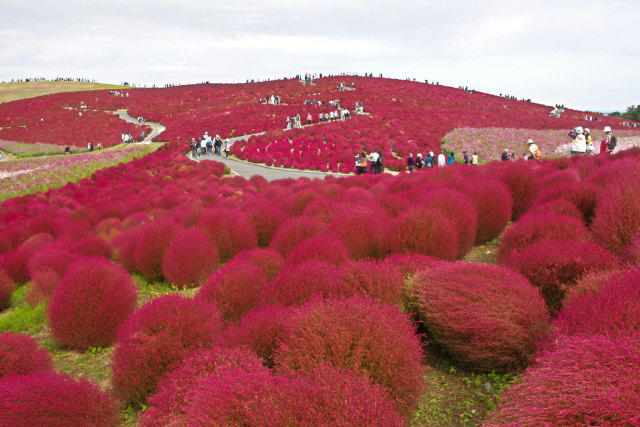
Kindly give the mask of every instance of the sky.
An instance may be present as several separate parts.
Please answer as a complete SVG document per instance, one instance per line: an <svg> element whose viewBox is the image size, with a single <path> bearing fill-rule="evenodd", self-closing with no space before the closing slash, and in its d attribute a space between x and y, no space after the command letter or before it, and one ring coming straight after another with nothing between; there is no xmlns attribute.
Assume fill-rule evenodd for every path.
<svg viewBox="0 0 640 427"><path fill-rule="evenodd" d="M541 103L600 112L623 111L629 105L640 104L640 45L637 34L640 6L639 0L452 0L444 1L318 0L314 1L200 0L80 0L0 0L0 81L38 77L82 77L106 83L130 82L141 85L210 82L244 82L248 79L264 80L309 73L370 73L394 78L436 81L449 86L462 86L494 94L507 94Z"/></svg>

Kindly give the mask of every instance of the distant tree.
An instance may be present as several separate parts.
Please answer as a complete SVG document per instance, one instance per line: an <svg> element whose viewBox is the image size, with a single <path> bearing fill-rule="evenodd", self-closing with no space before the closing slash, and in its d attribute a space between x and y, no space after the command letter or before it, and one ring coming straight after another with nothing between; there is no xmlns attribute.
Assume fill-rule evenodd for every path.
<svg viewBox="0 0 640 427"><path fill-rule="evenodd" d="M638 105L632 105L628 107L627 106L626 112L622 114L619 112L614 112L610 114L609 115L613 117L619 117L635 121L640 121L640 104Z"/></svg>

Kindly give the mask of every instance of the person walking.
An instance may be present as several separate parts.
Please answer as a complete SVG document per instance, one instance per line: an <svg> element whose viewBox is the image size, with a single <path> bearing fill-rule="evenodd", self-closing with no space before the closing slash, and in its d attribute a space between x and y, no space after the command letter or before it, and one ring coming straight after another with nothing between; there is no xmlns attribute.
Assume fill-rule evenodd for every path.
<svg viewBox="0 0 640 427"><path fill-rule="evenodd" d="M450 152L447 158L447 165L452 166L456 163L455 162L454 151Z"/></svg>
<svg viewBox="0 0 640 427"><path fill-rule="evenodd" d="M229 138L225 139L224 146L225 157L228 159L229 157L229 153L230 149Z"/></svg>
<svg viewBox="0 0 640 427"><path fill-rule="evenodd" d="M478 155L475 151L471 157L471 165L478 165L479 156Z"/></svg>
<svg viewBox="0 0 640 427"><path fill-rule="evenodd" d="M410 153L408 158L407 159L407 167L410 173L414 172L415 168L415 162L413 158L413 155L414 154Z"/></svg>
<svg viewBox="0 0 640 427"><path fill-rule="evenodd" d="M615 148L617 144L617 138L613 134L610 126L605 126L604 130L605 134L605 138L601 142L600 150L600 154L608 154L612 153Z"/></svg>
<svg viewBox="0 0 640 427"><path fill-rule="evenodd" d="M369 173L371 174L375 174L376 172L376 163L378 159L378 152L376 152L375 150L370 153L369 158L370 164L370 168Z"/></svg>
<svg viewBox="0 0 640 427"><path fill-rule="evenodd" d="M443 151L438 155L437 159L437 163L438 167L445 167L446 165L446 159Z"/></svg>
<svg viewBox="0 0 640 427"><path fill-rule="evenodd" d="M377 153L378 155L375 166L375 173L378 174L382 174L384 171L384 160L382 152L379 149Z"/></svg>

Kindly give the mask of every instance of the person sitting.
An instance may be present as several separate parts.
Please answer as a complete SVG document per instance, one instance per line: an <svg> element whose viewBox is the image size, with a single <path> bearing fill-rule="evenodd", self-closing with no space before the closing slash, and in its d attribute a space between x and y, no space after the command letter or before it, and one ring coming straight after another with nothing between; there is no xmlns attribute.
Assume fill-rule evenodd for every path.
<svg viewBox="0 0 640 427"><path fill-rule="evenodd" d="M505 148L503 152L502 151L501 160L503 161L507 161L509 160L509 156L508 149Z"/></svg>

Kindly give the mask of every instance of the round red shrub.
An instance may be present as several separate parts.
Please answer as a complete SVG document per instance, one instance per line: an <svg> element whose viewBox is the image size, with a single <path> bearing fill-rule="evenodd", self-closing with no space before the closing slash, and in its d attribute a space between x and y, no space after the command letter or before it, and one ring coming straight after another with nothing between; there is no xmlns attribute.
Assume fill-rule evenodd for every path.
<svg viewBox="0 0 640 427"><path fill-rule="evenodd" d="M201 379L209 375L215 375L216 369L222 366L233 366L250 372L263 370L260 359L252 352L242 349L228 349L216 347L211 349L202 349L194 351L183 360L177 369L167 374L158 384L157 392L149 398L149 409L142 414L140 421L140 426L147 426L186 425L185 412L189 403L188 394Z"/></svg>
<svg viewBox="0 0 640 427"><path fill-rule="evenodd" d="M201 215L198 225L209 233L213 240L220 256L220 261L224 263L231 259L237 253L244 250L256 248L258 245L258 240L256 232L253 228L247 215L243 212L237 209L209 208Z"/></svg>
<svg viewBox="0 0 640 427"><path fill-rule="evenodd" d="M636 425L640 420L638 409L640 404L640 345L637 338L625 338L612 339L601 335L586 336L560 337L557 346L536 360L536 364L525 372L518 384L513 385L503 394L497 411L490 413L485 425L490 426L516 425Z"/></svg>
<svg viewBox="0 0 640 427"><path fill-rule="evenodd" d="M452 221L457 231L459 249L457 257L461 258L470 250L476 240L477 230L477 213L471 201L461 193L453 190L445 189L441 189L430 193L425 203L429 209L438 209L442 211L446 217Z"/></svg>
<svg viewBox="0 0 640 427"><path fill-rule="evenodd" d="M207 283L200 288L195 298L216 305L223 319L230 322L236 322L259 303L261 294L267 286L268 281L261 269L249 261L235 260L228 263L210 277Z"/></svg>
<svg viewBox="0 0 640 427"><path fill-rule="evenodd" d="M273 204L265 201L265 202L254 204L246 210L247 215L250 222L257 235L259 247L268 247L275 233L288 218L287 212L277 207L273 206Z"/></svg>
<svg viewBox="0 0 640 427"><path fill-rule="evenodd" d="M507 186L502 182L492 179L467 179L465 191L473 205L477 213L477 232L474 244L478 245L492 240L500 235L507 225L512 216L512 199Z"/></svg>
<svg viewBox="0 0 640 427"><path fill-rule="evenodd" d="M103 220L94 227L94 232L97 237L105 240L110 242L115 237L119 234L122 229L122 221L118 218L108 218Z"/></svg>
<svg viewBox="0 0 640 427"><path fill-rule="evenodd" d="M361 261L348 263L342 266L340 270L341 278L344 284L345 288L349 290L349 294L353 295L357 294L366 295L373 299L389 304L400 305L402 298L402 292L404 285L404 274L402 269L389 262L377 262L374 260L363 260Z"/></svg>
<svg viewBox="0 0 640 427"><path fill-rule="evenodd" d="M44 349L39 347L36 340L27 335L9 332L0 334L0 378L10 375L24 375L35 372L48 371L53 371L53 363L51 355Z"/></svg>
<svg viewBox="0 0 640 427"><path fill-rule="evenodd" d="M34 306L41 302L49 300L53 294L60 280L65 274L71 265L79 259L78 255L67 251L53 248L48 248L35 254L28 263L29 272L32 279L26 299L30 305Z"/></svg>
<svg viewBox="0 0 640 427"><path fill-rule="evenodd" d="M294 309L282 306L264 306L252 310L243 317L238 325L227 328L221 337L220 342L221 346L229 347L246 346L255 352L270 367L273 363L273 354L286 324Z"/></svg>
<svg viewBox="0 0 640 427"><path fill-rule="evenodd" d="M573 202L561 198L539 204L537 203L529 210L528 215L540 215L549 214L563 216L567 216L584 221L584 216Z"/></svg>
<svg viewBox="0 0 640 427"><path fill-rule="evenodd" d="M112 256L113 250L109 243L103 239L96 236L87 236L75 242L71 247L71 251L84 256L99 256L110 259Z"/></svg>
<svg viewBox="0 0 640 427"><path fill-rule="evenodd" d="M270 305L299 306L316 296L324 298L335 296L344 296L347 290L341 279L338 267L324 262L311 260L297 265L284 268L280 273L263 291L261 300L263 305Z"/></svg>
<svg viewBox="0 0 640 427"><path fill-rule="evenodd" d="M106 392L102 391L99 386L90 382L84 378L76 378L63 374L58 374L51 372L39 372L26 375L17 375L5 377L0 380L0 425L13 426L120 426L120 414L117 401Z"/></svg>
<svg viewBox="0 0 640 427"><path fill-rule="evenodd" d="M508 258L514 253L526 248L535 242L549 240L569 240L579 242L584 242L590 240L590 235L587 228L584 225L581 220L566 216L562 216L551 214L539 214L535 215L527 215L517 222L505 232L501 238L500 244L498 250L498 261L501 263L506 263Z"/></svg>
<svg viewBox="0 0 640 427"><path fill-rule="evenodd" d="M458 234L454 222L450 220L438 209L432 209L421 207L415 207L409 209L392 221L389 240L392 253L416 253L454 261L459 253Z"/></svg>
<svg viewBox="0 0 640 427"><path fill-rule="evenodd" d="M601 188L594 184L587 182L574 183L572 182L565 182L546 189L541 191L537 199L536 203L542 203L554 200L562 199L573 203L580 211L586 224L590 224L594 215L594 211Z"/></svg>
<svg viewBox="0 0 640 427"><path fill-rule="evenodd" d="M280 347L276 350L275 359L276 364L280 369L297 370L312 372L315 367L326 362L340 369L348 369L357 371L383 387L389 392L402 413L410 413L416 406L424 385L421 362L423 355L419 337L415 333L415 329L406 315L394 306L385 305L365 297L355 297L349 299L326 302L317 301L302 308L296 312L286 326Z"/></svg>
<svg viewBox="0 0 640 427"><path fill-rule="evenodd" d="M270 243L269 247L277 251L286 257L291 250L305 239L316 236L322 233L327 224L316 218L308 217L302 217L292 218L288 220L277 230Z"/></svg>
<svg viewBox="0 0 640 427"><path fill-rule="evenodd" d="M279 273L282 267L284 261L280 253L270 249L253 249L240 252L232 259L235 261L245 260L250 262L260 268L267 278L269 280L274 279Z"/></svg>
<svg viewBox="0 0 640 427"><path fill-rule="evenodd" d="M615 258L603 248L592 242L558 241L550 240L548 241L537 241L519 251L514 253L506 260L505 264L524 275L534 285L539 288L549 308L553 310L559 307L564 297L565 290L570 287L581 277L590 272L615 268L616 264Z"/></svg>
<svg viewBox="0 0 640 427"><path fill-rule="evenodd" d="M87 257L81 259L72 265L60 281L53 294L47 309L47 315L52 334L56 341L74 349L83 350L93 347L107 347L115 341L117 329L135 310L137 299L137 289L127 271L107 259L98 257Z"/></svg>
<svg viewBox="0 0 640 427"><path fill-rule="evenodd" d="M553 336L584 334L604 334L611 337L636 334L640 332L640 269L634 269L624 272L611 272L591 289L585 290L579 295L575 295L563 305L554 324Z"/></svg>
<svg viewBox="0 0 640 427"><path fill-rule="evenodd" d="M512 220L516 221L532 206L542 187L539 179L533 169L528 165L518 162L508 165L499 177L509 188L513 202L512 209Z"/></svg>
<svg viewBox="0 0 640 427"><path fill-rule="evenodd" d="M115 250L115 258L120 265L121 265L131 273L137 273L134 260L134 251L137 244L142 233L141 227L139 228L132 228L123 231L114 238L113 242Z"/></svg>
<svg viewBox="0 0 640 427"><path fill-rule="evenodd" d="M400 270L404 278L415 273L416 271L428 268L440 261L435 258L419 254L393 254L384 259L384 263L387 263Z"/></svg>
<svg viewBox="0 0 640 427"><path fill-rule="evenodd" d="M550 318L540 293L522 276L504 267L493 265L462 262L452 263L441 262L427 270L419 271L409 282L409 305L424 324L432 341L438 344L457 362L474 370L508 372L526 367L529 359L535 350L535 343L546 331L550 325Z"/></svg>
<svg viewBox="0 0 640 427"><path fill-rule="evenodd" d="M113 377L112 382L115 392L126 403L140 403L155 389L157 381L164 374L174 369L186 355L200 348L210 348L215 345L223 324L215 307L204 301L189 299L174 294L158 297L141 307L123 324L118 332L118 343L112 358Z"/></svg>
<svg viewBox="0 0 640 427"><path fill-rule="evenodd" d="M166 280L175 285L180 289L199 286L206 281L209 276L219 265L219 257L217 249L208 234L204 231L195 228L191 229L184 229L177 231L173 240L166 250L162 262L162 273Z"/></svg>
<svg viewBox="0 0 640 427"><path fill-rule="evenodd" d="M14 282L12 278L0 268L0 310L1 310L9 306L14 290Z"/></svg>
<svg viewBox="0 0 640 427"><path fill-rule="evenodd" d="M611 251L617 254L622 252L631 242L635 235L640 232L640 173L633 174L623 174L620 181L608 183L603 190L597 204L591 229L597 240L603 244Z"/></svg>
<svg viewBox="0 0 640 427"><path fill-rule="evenodd" d="M339 212L344 204L340 203L333 199L319 198L308 204L303 212L303 216L313 217L317 218L326 223L331 222Z"/></svg>
<svg viewBox="0 0 640 427"><path fill-rule="evenodd" d="M310 238L302 242L289 252L287 257L286 264L290 266L294 266L303 262L313 260L325 262L332 265L338 266L343 264L349 260L349 253L346 246L341 240L331 236L322 235Z"/></svg>
<svg viewBox="0 0 640 427"><path fill-rule="evenodd" d="M162 261L166 251L174 237L177 227L171 220L163 219L152 221L141 228L137 238L133 251L133 260L136 270L149 280L154 282L163 280L162 267Z"/></svg>
<svg viewBox="0 0 640 427"><path fill-rule="evenodd" d="M22 247L6 252L0 256L0 266L11 278L16 284L23 284L28 282L30 278L28 267L28 263L33 255L33 251Z"/></svg>
<svg viewBox="0 0 640 427"><path fill-rule="evenodd" d="M342 209L328 226L327 231L337 237L344 242L350 254L352 259L375 258L382 258L388 254L388 239L390 219L384 210L370 203L365 205L355 205Z"/></svg>

